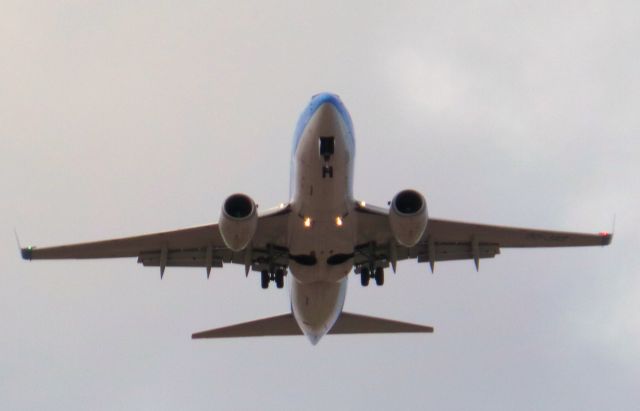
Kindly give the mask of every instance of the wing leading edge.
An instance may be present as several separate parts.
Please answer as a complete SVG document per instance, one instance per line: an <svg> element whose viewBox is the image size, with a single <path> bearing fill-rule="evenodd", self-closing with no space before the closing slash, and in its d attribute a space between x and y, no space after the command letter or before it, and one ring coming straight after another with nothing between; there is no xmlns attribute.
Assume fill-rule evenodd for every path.
<svg viewBox="0 0 640 411"><path fill-rule="evenodd" d="M394 266L396 261L415 258L419 262L429 262L432 268L436 261L465 260L474 260L477 267L481 258L492 258L499 254L501 248L575 247L582 246L604 246L611 243L612 235L606 232L596 233L581 233L479 224L430 218L421 240L414 247L404 247L396 244L389 225L388 210L379 207L359 205L356 209L358 216L358 241L359 245L356 249L355 265L373 262L379 266Z"/></svg>
<svg viewBox="0 0 640 411"><path fill-rule="evenodd" d="M211 267L220 267L225 263L234 263L244 265L248 269L261 270L265 264L284 266L288 265L288 252L286 247L287 217L290 212L290 207L283 207L265 212L259 216L257 229L251 247L239 252L234 252L227 248L220 234L217 223L171 231L100 241L49 247L27 247L21 249L22 258L28 260L53 259L81 259L138 257L138 262L146 266L159 266L162 273L165 267L171 266L192 267L206 267L209 274Z"/></svg>

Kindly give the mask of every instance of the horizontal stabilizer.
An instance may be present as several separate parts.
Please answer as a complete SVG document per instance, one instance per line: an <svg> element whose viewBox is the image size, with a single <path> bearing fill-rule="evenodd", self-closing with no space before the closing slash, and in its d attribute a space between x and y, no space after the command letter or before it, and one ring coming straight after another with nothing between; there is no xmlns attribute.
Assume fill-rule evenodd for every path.
<svg viewBox="0 0 640 411"><path fill-rule="evenodd" d="M266 318L253 321L195 333L192 335L192 339L215 338L250 337L273 336L303 335L292 313L278 316ZM328 334L361 334L384 333L430 333L434 331L432 327L361 315L343 312L338 319Z"/></svg>
<svg viewBox="0 0 640 411"><path fill-rule="evenodd" d="M195 333L192 336L193 339L209 338L249 337L272 336L303 335L292 314L279 315L281 316L265 318L253 321L224 327Z"/></svg>
<svg viewBox="0 0 640 411"><path fill-rule="evenodd" d="M391 320L343 312L338 319L333 327L328 334L359 334L382 333L433 333L433 327Z"/></svg>

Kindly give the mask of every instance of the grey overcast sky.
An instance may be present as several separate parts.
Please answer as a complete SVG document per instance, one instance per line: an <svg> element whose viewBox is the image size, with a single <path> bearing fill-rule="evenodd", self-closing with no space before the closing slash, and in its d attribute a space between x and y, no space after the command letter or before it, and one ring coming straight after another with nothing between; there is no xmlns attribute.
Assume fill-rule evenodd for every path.
<svg viewBox="0 0 640 411"><path fill-rule="evenodd" d="M340 1L295 2L143 1L107 2L3 0L0 9L0 410L352 409L615 410L638 409L640 372L640 183L640 7L638 1L404 1L384 2ZM483 260L478 274L470 262L439 263L433 276L426 265L405 261L383 287L362 289L352 274L345 310L435 326L433 336L328 336L313 348L305 338L190 341L191 332L287 312L289 304L286 290L261 290L255 273L245 280L242 267L227 266L206 280L204 269L168 269L162 282L157 270L136 265L136 260L21 262L12 231L17 227L23 242L44 245L102 239L215 222L224 197L240 190L266 208L288 199L290 139L299 113L318 90L339 93L353 116L357 145L355 188L357 197L382 205L403 187L424 192L432 216L489 223L585 231L609 230L617 214L614 244L608 248L552 250L506 250L494 260Z"/></svg>

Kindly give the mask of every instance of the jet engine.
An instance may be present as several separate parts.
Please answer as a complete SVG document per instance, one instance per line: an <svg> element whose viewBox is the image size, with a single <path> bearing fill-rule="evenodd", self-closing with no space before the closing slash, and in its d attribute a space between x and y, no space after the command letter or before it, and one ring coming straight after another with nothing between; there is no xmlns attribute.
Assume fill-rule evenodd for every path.
<svg viewBox="0 0 640 411"><path fill-rule="evenodd" d="M256 206L253 200L248 196L244 194L233 194L226 199L222 207L221 214L219 221L219 229L223 240L226 246L233 251L239 251L245 249L252 239L256 230L258 220Z"/></svg>
<svg viewBox="0 0 640 411"><path fill-rule="evenodd" d="M421 238L426 228L428 220L427 209L425 198L419 193L413 190L403 190L392 199L389 215L390 226L397 242L402 245L408 247L414 246Z"/></svg>

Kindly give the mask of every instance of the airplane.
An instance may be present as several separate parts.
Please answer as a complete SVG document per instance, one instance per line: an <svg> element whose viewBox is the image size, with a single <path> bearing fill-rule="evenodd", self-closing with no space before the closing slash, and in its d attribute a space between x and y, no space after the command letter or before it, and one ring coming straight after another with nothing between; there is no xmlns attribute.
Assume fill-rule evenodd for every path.
<svg viewBox="0 0 640 411"><path fill-rule="evenodd" d="M250 271L260 272L260 286L266 290L272 282L283 289L285 277L289 272L291 313L191 334L193 339L263 336L305 335L314 346L326 334L415 333L433 333L433 327L343 312L349 274L352 270L365 288L373 279L378 287L384 284L386 267L396 272L397 261L410 259L428 263L432 272L437 261L472 260L478 271L480 259L495 257L503 248L587 246L604 246L611 243L612 234L605 232L590 234L498 226L437 219L428 217L425 197L416 190L406 189L396 194L386 208L371 205L353 196L355 141L351 117L341 99L335 94L321 93L313 96L299 118L294 135L291 158L290 200L262 213L251 197L240 193L230 195L223 203L218 223L139 236L42 248L31 247L21 248L22 258L27 260L137 257L137 261L145 266L159 267L161 279L167 267L204 267L208 279L212 269L227 263L243 265L247 277Z"/></svg>

